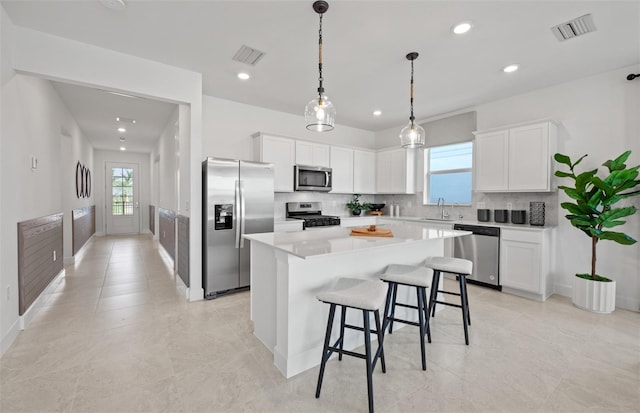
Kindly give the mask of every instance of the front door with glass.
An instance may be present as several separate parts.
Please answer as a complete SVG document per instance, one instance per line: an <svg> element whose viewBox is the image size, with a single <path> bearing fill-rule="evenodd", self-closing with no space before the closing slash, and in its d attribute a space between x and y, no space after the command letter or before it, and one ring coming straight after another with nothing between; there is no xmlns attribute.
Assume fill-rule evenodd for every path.
<svg viewBox="0 0 640 413"><path fill-rule="evenodd" d="M137 164L125 163L107 163L105 174L107 181L105 197L106 203L106 234L126 234L139 233L139 212L138 189L139 185L138 172L139 168Z"/></svg>

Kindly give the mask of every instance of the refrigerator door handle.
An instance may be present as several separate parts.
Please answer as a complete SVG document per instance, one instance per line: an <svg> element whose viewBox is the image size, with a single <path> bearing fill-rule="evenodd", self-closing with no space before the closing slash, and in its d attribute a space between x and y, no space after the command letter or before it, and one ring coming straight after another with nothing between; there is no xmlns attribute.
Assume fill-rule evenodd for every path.
<svg viewBox="0 0 640 413"><path fill-rule="evenodd" d="M235 248L240 248L240 241L241 237L240 230L240 222L238 219L238 215L240 210L241 196L241 192L240 181L236 179L235 184L235 209L234 213L235 215L234 219L236 222L236 228L235 236L236 234L235 244Z"/></svg>
<svg viewBox="0 0 640 413"><path fill-rule="evenodd" d="M245 234L245 219L246 211L245 204L244 183L241 179L239 182L240 194L240 218L241 222L240 227L240 243L239 241L240 248L244 248L244 238L241 236Z"/></svg>

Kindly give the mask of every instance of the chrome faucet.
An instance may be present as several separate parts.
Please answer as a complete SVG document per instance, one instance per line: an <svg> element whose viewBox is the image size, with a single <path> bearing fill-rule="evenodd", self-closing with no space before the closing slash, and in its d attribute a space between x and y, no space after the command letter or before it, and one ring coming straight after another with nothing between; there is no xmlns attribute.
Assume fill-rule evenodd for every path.
<svg viewBox="0 0 640 413"><path fill-rule="evenodd" d="M441 206L441 219L444 220L448 218L449 218L449 214L446 210L445 212L445 199L441 197L437 199L437 206Z"/></svg>

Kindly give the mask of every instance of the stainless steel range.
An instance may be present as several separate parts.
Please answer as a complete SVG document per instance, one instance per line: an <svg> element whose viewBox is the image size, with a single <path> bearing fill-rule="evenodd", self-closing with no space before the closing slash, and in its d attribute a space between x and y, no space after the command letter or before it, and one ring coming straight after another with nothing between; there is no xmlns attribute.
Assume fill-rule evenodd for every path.
<svg viewBox="0 0 640 413"><path fill-rule="evenodd" d="M320 202L288 202L286 205L286 218L299 219L303 220L303 229L312 227L335 226L340 225L340 218L336 216L323 215L321 209L322 207Z"/></svg>

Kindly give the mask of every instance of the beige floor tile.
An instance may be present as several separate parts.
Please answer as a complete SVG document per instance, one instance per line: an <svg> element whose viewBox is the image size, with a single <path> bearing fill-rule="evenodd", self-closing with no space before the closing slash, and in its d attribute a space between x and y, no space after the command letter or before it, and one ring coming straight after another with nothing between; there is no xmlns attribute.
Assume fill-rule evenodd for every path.
<svg viewBox="0 0 640 413"><path fill-rule="evenodd" d="M249 315L250 292L231 294L209 301L187 302L166 255L148 235L135 236L94 237L72 265L65 268L65 278L0 360L0 411L5 412L75 411L79 412L367 412L365 368L362 360L346 357L341 363L332 358L327 367L321 398L314 398L318 367L286 380L273 364L273 356L254 335ZM593 314L575 308L566 297L551 296L544 304L469 284L471 313L470 346L465 345L460 309L446 308L431 321L432 343L427 345L427 371L422 371L417 327L396 328L385 340L387 374L382 374L378 365L374 374L375 407L378 412L640 412L640 313L618 310L610 315ZM455 290L456 282L445 280L446 287Z"/></svg>

